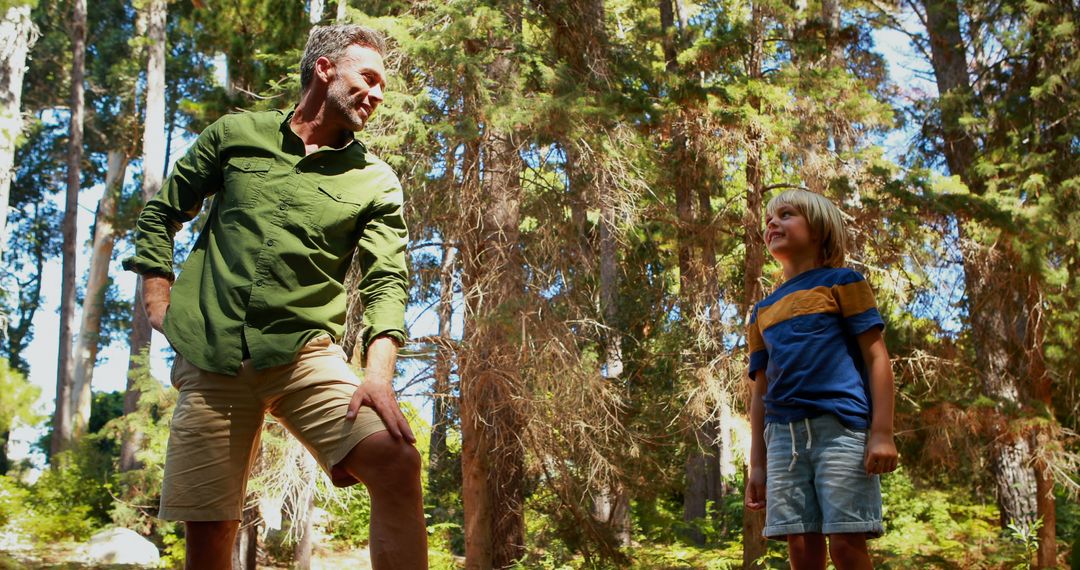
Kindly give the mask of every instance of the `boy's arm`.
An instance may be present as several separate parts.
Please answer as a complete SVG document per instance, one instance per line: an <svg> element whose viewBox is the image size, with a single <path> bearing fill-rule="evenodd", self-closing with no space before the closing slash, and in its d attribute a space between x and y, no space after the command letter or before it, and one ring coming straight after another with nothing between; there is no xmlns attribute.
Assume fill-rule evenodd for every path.
<svg viewBox="0 0 1080 570"><path fill-rule="evenodd" d="M870 392L872 415L866 453L865 466L867 474L882 474L895 470L897 465L897 452L894 440L894 379L889 356L879 327L872 327L856 337L869 374Z"/></svg>
<svg viewBox="0 0 1080 570"><path fill-rule="evenodd" d="M764 436L764 417L765 413L763 400L767 385L767 381L765 371L760 369L755 372L755 379L751 382L749 410L751 434L750 471L746 487L745 503L746 507L752 510L759 510L765 507L766 473L767 457Z"/></svg>

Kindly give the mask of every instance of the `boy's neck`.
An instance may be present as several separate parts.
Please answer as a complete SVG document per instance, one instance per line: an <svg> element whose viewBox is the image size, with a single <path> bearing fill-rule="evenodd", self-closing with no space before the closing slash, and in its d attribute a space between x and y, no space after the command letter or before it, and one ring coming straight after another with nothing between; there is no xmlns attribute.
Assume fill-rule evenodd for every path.
<svg viewBox="0 0 1080 570"><path fill-rule="evenodd" d="M803 273L823 266L824 265L816 255L813 257L803 257L783 259L780 260L784 273L784 277L785 281L789 280Z"/></svg>

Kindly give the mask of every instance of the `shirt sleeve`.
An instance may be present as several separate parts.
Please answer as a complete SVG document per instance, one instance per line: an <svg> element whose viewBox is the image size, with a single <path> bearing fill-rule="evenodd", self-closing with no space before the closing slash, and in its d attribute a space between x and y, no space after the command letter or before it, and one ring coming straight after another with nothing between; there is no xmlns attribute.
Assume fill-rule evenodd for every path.
<svg viewBox="0 0 1080 570"><path fill-rule="evenodd" d="M839 306L845 331L852 336L856 336L875 327L884 330L884 322L877 308L873 292L865 278L857 272L853 271L841 283L834 286L833 290L835 298Z"/></svg>
<svg viewBox="0 0 1080 570"><path fill-rule="evenodd" d="M136 224L134 241L135 255L122 261L123 268L140 274L155 273L174 279L173 250L173 238L184 222L190 221L200 212L205 198L219 190L222 184L219 151L225 132L224 123L220 120L203 131L192 146L176 164L161 190L147 202Z"/></svg>
<svg viewBox="0 0 1080 570"><path fill-rule="evenodd" d="M374 211L365 226L358 244L357 254L360 258L361 275L358 284L359 294L363 307L361 338L365 358L369 343L378 336L390 336L400 345L405 345L407 334L404 320L409 284L405 252L408 239L407 227L403 215L403 191L395 186L382 195L373 206Z"/></svg>
<svg viewBox="0 0 1080 570"><path fill-rule="evenodd" d="M754 380L756 371L765 369L768 363L768 354L757 318L758 309L756 305L751 314L749 323L747 327L747 336L748 348L750 355L748 374L751 380Z"/></svg>

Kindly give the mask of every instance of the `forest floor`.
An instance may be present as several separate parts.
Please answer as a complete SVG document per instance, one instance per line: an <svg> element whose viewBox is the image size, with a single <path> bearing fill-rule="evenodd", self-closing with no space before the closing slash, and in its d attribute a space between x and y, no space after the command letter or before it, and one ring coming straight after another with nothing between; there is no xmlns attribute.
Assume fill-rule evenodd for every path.
<svg viewBox="0 0 1080 570"><path fill-rule="evenodd" d="M80 543L63 542L44 546L37 545L33 548L11 547L6 544L4 549L0 549L0 570L86 570L92 568L96 570L125 569L138 568L131 565L119 565L103 566L99 564L89 564L79 559ZM371 570L371 563L368 548L341 550L316 547L313 556L311 570ZM260 562L258 570L287 570L289 565L264 564ZM453 558L433 551L434 559ZM449 562L452 567L458 565L449 560L440 560L444 565Z"/></svg>

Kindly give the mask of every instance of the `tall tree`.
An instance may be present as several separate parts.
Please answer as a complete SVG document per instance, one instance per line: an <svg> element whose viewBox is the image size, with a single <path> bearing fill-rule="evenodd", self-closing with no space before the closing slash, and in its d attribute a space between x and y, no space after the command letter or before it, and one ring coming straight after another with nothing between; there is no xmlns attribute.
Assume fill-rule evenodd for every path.
<svg viewBox="0 0 1080 570"><path fill-rule="evenodd" d="M765 142L760 129L752 126L748 139L750 144L747 150L746 167L746 199L744 248L746 252L743 277L743 300L740 311L749 323L749 312L753 304L763 295L761 280L764 263L764 245L761 233L764 189L762 157ZM764 513L745 509L743 514L744 568L759 568L757 561L766 553L766 543L763 536L764 524ZM759 0L752 3L751 13L749 51L747 61L747 75L750 81L760 82L763 74L762 69L764 57L764 11ZM748 101L751 112L760 115L762 109L760 96L755 92Z"/></svg>
<svg viewBox="0 0 1080 570"><path fill-rule="evenodd" d="M18 2L8 6L0 23L0 260L3 256L6 239L7 212L9 207L11 182L14 172L15 144L23 130L21 99L27 55L36 37L36 31L30 18L31 4Z"/></svg>
<svg viewBox="0 0 1080 570"><path fill-rule="evenodd" d="M619 211L626 200L619 188L629 185L628 180L619 180L613 154L618 152L612 137L616 132L617 110L604 110L604 103L615 99L610 95L614 89L611 48L606 30L604 3L600 0L540 0L536 4L549 23L557 66L564 67L565 79L556 84L557 94L575 104L565 110L566 118L581 119L555 123L551 136L559 140L567 155L567 178L572 197L570 207L581 209L594 205L598 215L596 248L583 242L581 261L597 269L599 310L596 319L602 326L599 342L603 355L603 374L612 382L618 383L624 369L622 326L619 321L621 270L619 259L619 238L623 231ZM618 484L593 490L593 516L613 530L620 545L630 545L629 494ZM580 113L579 106L590 110Z"/></svg>
<svg viewBox="0 0 1080 570"><path fill-rule="evenodd" d="M166 161L165 110L165 73L167 0L150 0L146 7L146 33L149 41L147 47L146 99L143 138L142 198L144 203L154 196L161 188ZM146 362L138 356L150 348L151 330L143 305L141 279L136 289L129 342L130 352L124 408L125 414L133 413L137 408L139 393L134 381L138 376L138 368ZM129 431L124 439L121 450L121 470L130 470L136 466L135 454L139 446L140 434Z"/></svg>
<svg viewBox="0 0 1080 570"><path fill-rule="evenodd" d="M432 474L442 469L447 453L446 441L451 419L449 410L451 406L451 372L453 357L451 330L453 314L454 286L455 268L457 264L457 250L455 245L444 240L439 275L438 332L436 361L434 373L432 430L429 448L429 468Z"/></svg>
<svg viewBox="0 0 1080 570"><path fill-rule="evenodd" d="M103 195L99 202L92 233L92 246L90 260L90 270L85 289L83 310L75 354L75 370L72 387L73 437L79 437L85 434L89 422L92 399L91 388L100 342L102 318L109 281L108 272L117 237L114 221L128 163L128 157L124 151L116 150L108 152L108 168Z"/></svg>
<svg viewBox="0 0 1080 570"><path fill-rule="evenodd" d="M56 401L50 449L53 457L67 449L71 442L73 432L71 402L74 371L73 347L73 329L76 295L77 213L82 168L84 115L84 87L87 13L85 0L73 0L69 30L72 46L72 55L69 131L67 170L67 185L64 216L62 224L63 240L59 343L57 366Z"/></svg>
<svg viewBox="0 0 1080 570"><path fill-rule="evenodd" d="M521 29L520 6L503 5L505 19L498 22L498 44L487 46L493 56L486 68L487 78L470 75L465 78L465 115L476 121L481 133L466 160L473 161L463 166L471 172L462 185L462 227L469 230L462 237L462 284L469 321L462 342L467 347L459 357L464 525L467 569L508 568L524 556L524 454L519 437L524 423L516 404L522 393L520 352L515 342L521 317L524 279L519 243L522 161L519 152L520 138L480 104L487 96L496 101L512 101L517 63L512 53Z"/></svg>
<svg viewBox="0 0 1080 570"><path fill-rule="evenodd" d="M996 403L993 413L999 418L988 423L998 426L991 435L990 461L1003 525L1011 520L1029 526L1036 517L1036 488L1029 440L1007 428L1008 422L1002 414L1008 409L1019 409L1023 403L1020 376L1025 368L1026 278L1017 271L1023 268L1009 242L985 243L978 230L972 235L971 219L962 219L959 225L960 239L970 245L964 249L964 277L968 311L974 342L975 359L983 394ZM985 196L988 190L986 181L976 168L979 151L979 143L962 121L965 114L973 112L975 96L970 78L959 5L956 0L926 0L923 4L932 65L939 95L941 148L951 173L960 177L974 196Z"/></svg>

